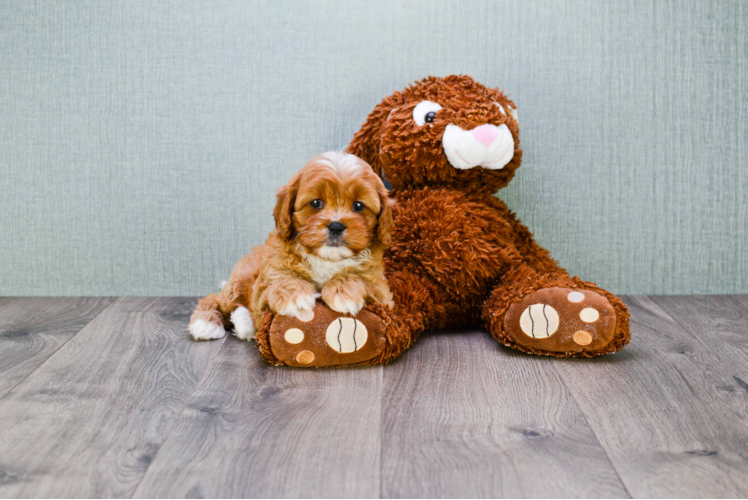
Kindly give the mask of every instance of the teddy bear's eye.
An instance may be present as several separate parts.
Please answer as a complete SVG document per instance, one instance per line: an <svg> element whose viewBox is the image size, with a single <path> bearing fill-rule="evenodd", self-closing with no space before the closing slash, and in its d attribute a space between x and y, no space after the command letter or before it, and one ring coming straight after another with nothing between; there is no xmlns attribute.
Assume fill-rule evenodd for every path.
<svg viewBox="0 0 748 500"><path fill-rule="evenodd" d="M418 126L422 126L426 123L430 123L434 122L437 112L442 109L442 106L437 103L429 101L422 101L413 109L413 117L414 121Z"/></svg>

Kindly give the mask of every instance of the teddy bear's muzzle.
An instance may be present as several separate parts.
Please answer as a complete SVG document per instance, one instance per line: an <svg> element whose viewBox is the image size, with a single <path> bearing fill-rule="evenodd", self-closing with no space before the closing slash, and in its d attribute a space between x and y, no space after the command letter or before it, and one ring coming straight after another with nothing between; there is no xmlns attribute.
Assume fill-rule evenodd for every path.
<svg viewBox="0 0 748 500"><path fill-rule="evenodd" d="M481 125L470 130L465 130L456 125L451 124L446 127L443 137L442 145L450 164L455 168L463 170L479 167L494 170L499 170L506 166L512 159L514 155L515 143L509 128L504 124L499 126L488 124Z"/></svg>

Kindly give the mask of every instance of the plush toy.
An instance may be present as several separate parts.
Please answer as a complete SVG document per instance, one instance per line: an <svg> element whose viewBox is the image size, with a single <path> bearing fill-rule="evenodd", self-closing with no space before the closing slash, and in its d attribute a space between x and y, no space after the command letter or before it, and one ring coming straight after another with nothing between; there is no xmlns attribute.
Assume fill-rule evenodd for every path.
<svg viewBox="0 0 748 500"><path fill-rule="evenodd" d="M369 305L354 318L333 312L319 301L312 317L294 318L266 313L256 335L259 353L272 363L299 366L339 366L384 363L399 355L425 330L482 326L502 344L533 354L566 357L590 357L620 351L630 340L628 310L619 298L589 282L570 276L533 238L531 233L493 193L508 184L522 160L516 105L499 90L487 88L466 75L441 78L430 77L388 97L374 108L347 150L365 160L394 186L390 194L394 219L391 245L385 256L385 272L396 303L394 311L379 305Z"/></svg>

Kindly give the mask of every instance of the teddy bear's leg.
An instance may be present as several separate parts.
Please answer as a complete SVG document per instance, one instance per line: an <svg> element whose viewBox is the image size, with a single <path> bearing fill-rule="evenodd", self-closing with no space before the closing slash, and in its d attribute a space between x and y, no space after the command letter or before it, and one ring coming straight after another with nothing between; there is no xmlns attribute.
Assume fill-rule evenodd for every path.
<svg viewBox="0 0 748 500"><path fill-rule="evenodd" d="M411 335L407 328L407 322L400 322L392 311L379 304L369 304L354 317L335 312L319 300L313 310L299 318L274 314L269 311L265 312L262 323L255 334L256 345L261 356L273 364L306 367L371 365L385 363L397 356L412 343Z"/></svg>
<svg viewBox="0 0 748 500"><path fill-rule="evenodd" d="M396 306L394 311L380 304L368 304L355 317L335 312L319 300L312 311L299 317L276 315L268 311L256 325L255 339L259 354L273 364L308 367L369 365L385 363L398 356L413 343L418 335L424 328L424 314L428 313L431 301L426 289L426 278L414 275L404 270L396 270L387 274Z"/></svg>
<svg viewBox="0 0 748 500"><path fill-rule="evenodd" d="M508 346L530 353L562 357L590 357L620 351L630 340L628 309L619 298L592 283L583 281L576 277L571 277L564 273L541 274L524 265L505 275L501 284L493 290L483 309L483 319L489 332L500 342Z"/></svg>

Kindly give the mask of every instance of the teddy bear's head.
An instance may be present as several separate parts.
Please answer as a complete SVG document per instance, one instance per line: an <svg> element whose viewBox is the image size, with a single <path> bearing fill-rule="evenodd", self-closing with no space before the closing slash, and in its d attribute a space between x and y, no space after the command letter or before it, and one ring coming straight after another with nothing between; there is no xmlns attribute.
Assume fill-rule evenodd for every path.
<svg viewBox="0 0 748 500"><path fill-rule="evenodd" d="M371 112L361 129L356 133L347 151L362 158L378 171L397 189L430 186L452 187L464 190L493 193L510 181L521 162L522 152L519 148L519 131L515 104L497 89L490 89L466 76L448 76L443 78L429 77L387 97Z"/></svg>

